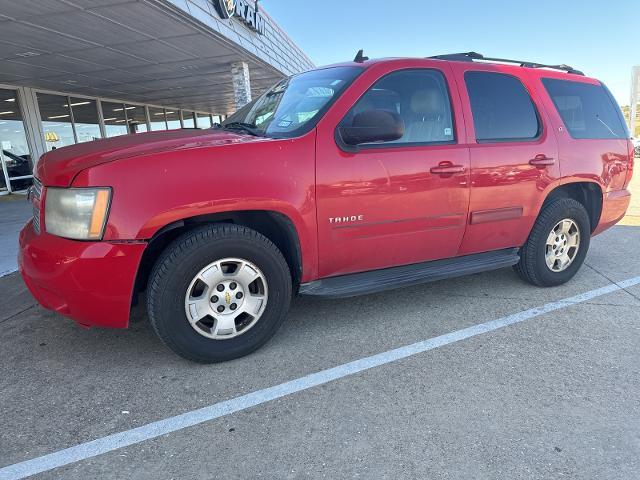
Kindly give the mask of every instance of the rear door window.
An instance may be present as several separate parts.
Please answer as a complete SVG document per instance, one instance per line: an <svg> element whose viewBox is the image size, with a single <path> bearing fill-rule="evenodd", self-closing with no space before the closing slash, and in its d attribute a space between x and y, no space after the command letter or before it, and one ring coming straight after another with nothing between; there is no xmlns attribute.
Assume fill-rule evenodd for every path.
<svg viewBox="0 0 640 480"><path fill-rule="evenodd" d="M617 107L609 93L603 86L571 81L547 78L543 78L542 81L565 125L571 136L576 139L599 139L624 138L628 136L625 125L621 120Z"/></svg>
<svg viewBox="0 0 640 480"><path fill-rule="evenodd" d="M473 116L476 138L479 143L532 140L539 136L541 129L536 109L526 89L519 79L513 76L499 73L491 72L470 71L465 74L465 80Z"/></svg>

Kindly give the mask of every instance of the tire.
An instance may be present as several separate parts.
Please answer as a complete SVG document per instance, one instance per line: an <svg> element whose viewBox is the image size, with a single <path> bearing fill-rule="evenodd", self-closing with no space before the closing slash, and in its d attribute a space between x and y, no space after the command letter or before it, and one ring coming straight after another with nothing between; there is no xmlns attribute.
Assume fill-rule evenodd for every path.
<svg viewBox="0 0 640 480"><path fill-rule="evenodd" d="M590 242L591 224L587 211L582 204L572 199L565 198L555 200L544 206L534 225L527 241L520 251L520 262L513 267L522 279L534 285L542 287L549 287L561 285L573 278L582 265L587 254ZM547 241L554 227L565 219L572 220L578 229L579 239L579 245L569 265L563 271L553 271L551 267L547 265Z"/></svg>
<svg viewBox="0 0 640 480"><path fill-rule="evenodd" d="M147 305L150 322L156 333L167 346L183 358L200 363L212 363L226 361L248 355L262 346L274 335L285 319L292 298L292 280L288 265L280 251L269 239L257 232L245 227L228 224L210 224L190 231L179 237L164 250L151 271L147 296ZM258 319L241 333L235 333L237 319L232 320L234 336L229 338L211 337L217 329L218 322L212 315L197 323L189 320L191 292L198 288L203 290L201 304L203 309L211 308L215 315L216 304L208 304L218 297L213 289L220 287L217 278L213 283L218 283L207 290L208 287L196 285L211 270L211 265L224 259L241 259L242 268L248 264L252 272L262 274L258 279L264 289L263 296L266 306L261 306L261 314ZM224 263L217 263L213 271L222 272ZM250 293L247 289L245 296L247 306ZM226 303L231 298L225 289ZM194 318L201 314L198 306ZM224 307L224 300L219 300Z"/></svg>

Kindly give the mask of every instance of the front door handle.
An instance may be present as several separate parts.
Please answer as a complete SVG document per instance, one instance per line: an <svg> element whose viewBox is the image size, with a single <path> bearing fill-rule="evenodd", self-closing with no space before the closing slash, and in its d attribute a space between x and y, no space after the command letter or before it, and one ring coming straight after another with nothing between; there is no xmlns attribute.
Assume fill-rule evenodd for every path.
<svg viewBox="0 0 640 480"><path fill-rule="evenodd" d="M441 162L438 166L430 168L430 172L433 174L442 175L450 175L459 173L463 173L466 171L466 167L462 165L455 165L451 162Z"/></svg>
<svg viewBox="0 0 640 480"><path fill-rule="evenodd" d="M532 165L538 167L543 167L550 166L555 164L555 159L547 156L543 154L539 154L529 161L530 165Z"/></svg>

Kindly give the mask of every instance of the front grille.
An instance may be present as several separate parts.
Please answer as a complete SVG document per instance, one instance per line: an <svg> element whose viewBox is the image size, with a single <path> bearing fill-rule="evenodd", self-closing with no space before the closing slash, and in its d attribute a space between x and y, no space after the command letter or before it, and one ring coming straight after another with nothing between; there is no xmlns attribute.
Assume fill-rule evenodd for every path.
<svg viewBox="0 0 640 480"><path fill-rule="evenodd" d="M41 228L41 224L40 206L42 191L42 184L34 177L31 193L31 200L33 212L33 227L36 233L40 234Z"/></svg>
<svg viewBox="0 0 640 480"><path fill-rule="evenodd" d="M34 176L33 181L33 190L32 192L34 196L34 198L40 199L41 197L42 189L42 185L40 181L36 178Z"/></svg>

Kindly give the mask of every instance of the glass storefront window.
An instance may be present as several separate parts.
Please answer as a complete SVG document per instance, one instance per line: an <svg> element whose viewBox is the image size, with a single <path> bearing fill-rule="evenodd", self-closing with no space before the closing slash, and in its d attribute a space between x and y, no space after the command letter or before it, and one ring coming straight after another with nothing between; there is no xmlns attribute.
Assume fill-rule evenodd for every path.
<svg viewBox="0 0 640 480"><path fill-rule="evenodd" d="M197 128L205 129L210 128L211 128L211 120L210 115L206 114L198 113L196 114L196 118Z"/></svg>
<svg viewBox="0 0 640 480"><path fill-rule="evenodd" d="M177 109L127 104L123 102L104 101L94 98L83 98L51 93L37 92L37 101L42 123L42 128L47 151L70 145L97 140L104 137L108 138L122 135L153 131L160 131L169 129L192 128L208 129L221 122L224 117L207 113ZM0 89L0 138L2 155L12 168L11 177L29 175L33 168L25 130L19 108L18 95L19 91ZM6 182L0 168L0 190L5 188ZM14 168L19 162L22 166L18 170ZM103 125L100 124L100 109L102 115ZM12 183L13 191L20 188Z"/></svg>
<svg viewBox="0 0 640 480"><path fill-rule="evenodd" d="M37 96L47 151L50 151L61 147L75 144L75 137L71 120L71 112L68 103L68 98L64 96L38 93Z"/></svg>
<svg viewBox="0 0 640 480"><path fill-rule="evenodd" d="M72 110L77 140L80 143L96 140L101 138L101 134L98 117L97 106L95 100L84 99L71 97L69 104Z"/></svg>
<svg viewBox="0 0 640 480"><path fill-rule="evenodd" d="M167 128L165 117L164 109L160 108L153 107L149 107L150 126L152 131L166 130Z"/></svg>
<svg viewBox="0 0 640 480"><path fill-rule="evenodd" d="M180 113L178 110L168 109L166 112L167 125L169 130L177 129L181 129L180 117Z"/></svg>
<svg viewBox="0 0 640 480"><path fill-rule="evenodd" d="M142 133L148 131L147 121L145 108L142 106L125 105L125 109L129 127L129 133Z"/></svg>
<svg viewBox="0 0 640 480"><path fill-rule="evenodd" d="M195 128L194 116L194 112L188 111L182 111L183 123L183 128Z"/></svg>
<svg viewBox="0 0 640 480"><path fill-rule="evenodd" d="M23 122L16 91L0 89L0 147L6 170L9 177L18 177L32 174L32 164ZM11 181L12 190L24 190L32 183L30 179ZM2 167L0 170L0 190L5 190L7 186Z"/></svg>
<svg viewBox="0 0 640 480"><path fill-rule="evenodd" d="M119 103L105 102L101 102L105 129L106 137L109 138L121 135L124 135L128 133L124 105Z"/></svg>

